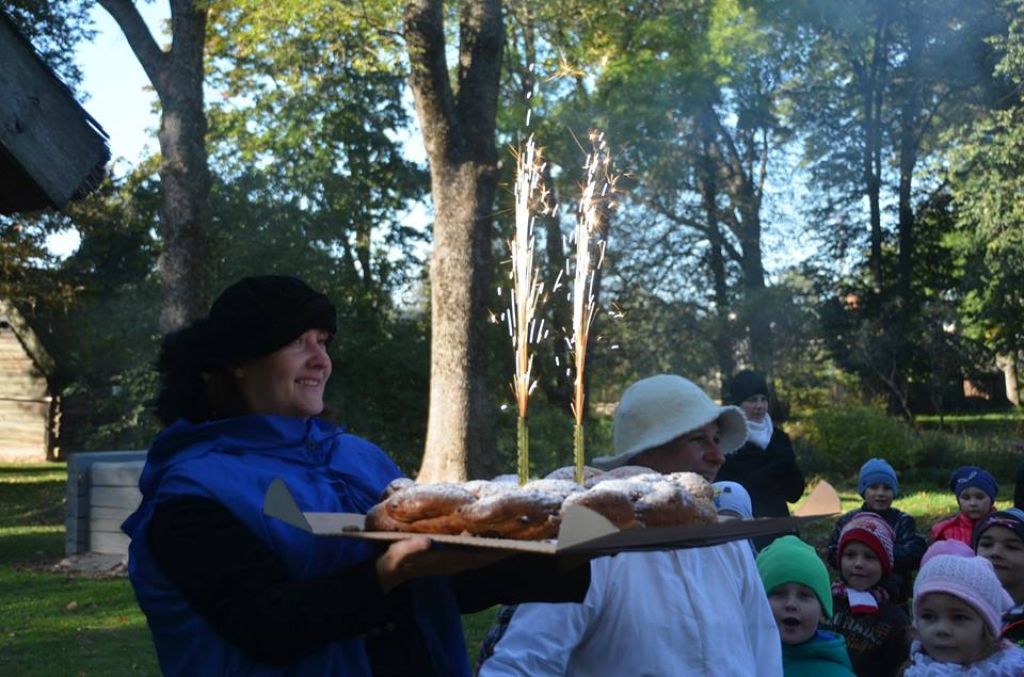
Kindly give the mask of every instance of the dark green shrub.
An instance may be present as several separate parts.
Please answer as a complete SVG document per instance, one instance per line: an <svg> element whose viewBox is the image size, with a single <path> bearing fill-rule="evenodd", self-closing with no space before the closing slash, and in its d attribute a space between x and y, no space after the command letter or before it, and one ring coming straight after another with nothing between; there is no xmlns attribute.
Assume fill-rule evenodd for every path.
<svg viewBox="0 0 1024 677"><path fill-rule="evenodd" d="M1007 427L997 420L991 428L976 427L968 434L916 429L899 419L886 416L878 407L850 406L816 412L805 420L788 424L787 429L793 437L798 463L807 477L822 476L833 482L855 483L861 463L872 457L882 457L891 463L904 483L934 487L938 490L946 490L950 473L958 467L965 465L977 465L991 472L1002 487L1000 493L1004 497L1012 495L1017 465L1024 460L1012 437L1006 437Z"/></svg>
<svg viewBox="0 0 1024 677"><path fill-rule="evenodd" d="M859 405L839 407L819 410L803 421L789 426L797 442L798 460L806 475L825 475L835 481L855 479L861 465L871 457L883 457L899 470L908 464L912 440L911 429L897 420L889 417L879 408Z"/></svg>

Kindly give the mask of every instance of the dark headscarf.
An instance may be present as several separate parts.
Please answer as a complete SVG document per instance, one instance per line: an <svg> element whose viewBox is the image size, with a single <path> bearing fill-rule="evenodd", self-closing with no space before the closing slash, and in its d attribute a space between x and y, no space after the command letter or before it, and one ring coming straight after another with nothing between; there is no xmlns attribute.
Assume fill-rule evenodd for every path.
<svg viewBox="0 0 1024 677"><path fill-rule="evenodd" d="M161 385L156 404L157 415L166 426L182 416L196 422L208 419L210 414L203 375L273 353L310 329L322 329L336 334L336 310L326 296L314 290L297 278L277 275L264 275L244 278L228 287L213 303L209 315L164 336L157 364Z"/></svg>
<svg viewBox="0 0 1024 677"><path fill-rule="evenodd" d="M723 399L726 404L739 405L752 396L760 394L768 397L769 393L765 376L750 370L744 370L737 373L726 385Z"/></svg>
<svg viewBox="0 0 1024 677"><path fill-rule="evenodd" d="M992 526L999 526L1008 529L1024 542L1024 512L1016 508L1012 508L1007 510L990 513L977 521L973 527L972 542L973 549L977 551L978 543L983 533Z"/></svg>

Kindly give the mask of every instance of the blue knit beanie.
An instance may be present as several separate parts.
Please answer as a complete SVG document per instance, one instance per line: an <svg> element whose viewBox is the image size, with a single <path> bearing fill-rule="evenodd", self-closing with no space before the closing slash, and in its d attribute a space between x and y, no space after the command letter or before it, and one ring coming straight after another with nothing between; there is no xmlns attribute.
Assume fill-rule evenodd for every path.
<svg viewBox="0 0 1024 677"><path fill-rule="evenodd" d="M957 498L968 488L977 488L983 491L994 503L998 490L998 486L993 476L982 468L975 466L964 466L955 470L950 477L949 487Z"/></svg>
<svg viewBox="0 0 1024 677"><path fill-rule="evenodd" d="M863 464L860 470L857 490L859 495L863 497L866 489L875 484L882 484L891 488L895 497L899 495L899 486L896 474L892 466L882 458L872 458Z"/></svg>

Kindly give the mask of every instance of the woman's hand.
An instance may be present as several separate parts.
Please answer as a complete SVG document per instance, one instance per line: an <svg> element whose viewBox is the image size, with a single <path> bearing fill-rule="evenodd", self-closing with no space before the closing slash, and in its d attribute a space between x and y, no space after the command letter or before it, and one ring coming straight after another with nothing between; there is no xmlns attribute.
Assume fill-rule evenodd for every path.
<svg viewBox="0 0 1024 677"><path fill-rule="evenodd" d="M510 556L510 552L496 549L482 548L466 548L455 546L436 547L444 544L435 543L426 535L394 542L376 561L377 574L382 590L386 594L405 581L422 576L451 575L463 571L490 565Z"/></svg>

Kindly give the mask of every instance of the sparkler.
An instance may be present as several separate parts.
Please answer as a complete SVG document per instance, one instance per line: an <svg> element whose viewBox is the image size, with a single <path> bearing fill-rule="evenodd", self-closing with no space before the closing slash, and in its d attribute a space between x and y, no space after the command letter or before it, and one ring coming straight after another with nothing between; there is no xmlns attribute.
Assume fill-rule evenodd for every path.
<svg viewBox="0 0 1024 677"><path fill-rule="evenodd" d="M507 313L515 360L515 370L512 388L518 406L517 439L518 474L521 485L529 480L529 435L527 416L529 396L537 383L532 376L533 356L529 351L529 345L543 335L543 321L537 326L535 316L538 302L543 292L543 283L539 281L539 272L534 263L534 219L532 208L537 200L536 196L540 191L543 165L532 135L516 157L517 165L515 188L515 233L510 245L512 260L512 288L510 296L510 306Z"/></svg>
<svg viewBox="0 0 1024 677"><path fill-rule="evenodd" d="M591 132L590 137L592 148L584 163L585 179L577 212L577 222L573 237L575 246L575 268L571 296L573 304L573 319L572 336L569 340L574 369L572 409L575 421L573 436L575 478L577 483L582 484L585 453L584 430L585 394L584 377L589 332L597 311L594 292L596 270L604 260L605 240L600 237L602 203L607 203L608 208L614 206L607 195L614 190L614 179L609 176L608 169L610 161L608 144L601 133Z"/></svg>

